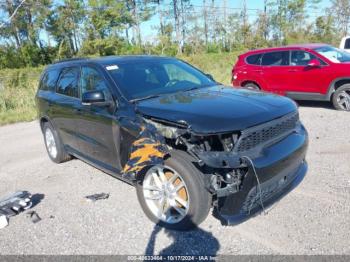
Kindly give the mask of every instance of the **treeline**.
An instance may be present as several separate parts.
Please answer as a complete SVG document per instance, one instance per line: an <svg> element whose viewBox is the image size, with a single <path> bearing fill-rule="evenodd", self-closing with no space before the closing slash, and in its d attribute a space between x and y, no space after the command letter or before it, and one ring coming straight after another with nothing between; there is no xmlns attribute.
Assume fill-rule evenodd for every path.
<svg viewBox="0 0 350 262"><path fill-rule="evenodd" d="M240 8L229 7L228 0L202 0L199 4L190 0L28 0L0 0L0 57L0 68L16 68L46 64L58 59L80 56L97 56L119 54L140 54L138 53L173 55L223 52L302 42L324 42L337 45L341 37L347 34L350 20L350 0L331 0L331 7L324 9L320 8L320 0L262 0L264 5L260 9L247 6L246 0L240 0ZM153 24L152 29L152 38L146 37L148 33L142 31L142 24L147 22Z"/></svg>

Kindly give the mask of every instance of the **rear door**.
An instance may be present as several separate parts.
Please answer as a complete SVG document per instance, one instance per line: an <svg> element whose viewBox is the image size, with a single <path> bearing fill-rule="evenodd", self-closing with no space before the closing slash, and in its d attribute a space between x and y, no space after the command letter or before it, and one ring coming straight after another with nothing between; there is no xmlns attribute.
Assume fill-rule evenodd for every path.
<svg viewBox="0 0 350 262"><path fill-rule="evenodd" d="M289 55L289 51L271 51L273 52L268 52L263 55L261 59L261 67L262 73L266 86L265 90L280 94L284 94L286 90L290 89L290 78Z"/></svg>
<svg viewBox="0 0 350 262"><path fill-rule="evenodd" d="M54 68L56 69L50 69L45 72L42 77L40 83L39 88L36 95L36 99L37 105L39 109L40 117L48 117L52 120L52 100L56 98L55 92L56 84L60 73L60 69Z"/></svg>
<svg viewBox="0 0 350 262"><path fill-rule="evenodd" d="M254 54L246 57L245 60L246 67L244 71L247 73L242 75L245 75L241 82L246 81L253 81L259 84L261 88L262 87L265 86L264 79L262 78L263 74L262 68L260 64L263 53L259 53L261 54Z"/></svg>
<svg viewBox="0 0 350 262"><path fill-rule="evenodd" d="M80 72L80 68L77 66L73 66L71 67L67 67L62 69L56 86L56 91L53 96L50 100L49 105L51 114L50 117L53 123L61 138L64 145L69 147L74 150L78 150L78 145L76 124L77 112L80 106L79 92L78 85Z"/></svg>
<svg viewBox="0 0 350 262"><path fill-rule="evenodd" d="M80 105L79 116L77 120L78 125L79 143L80 150L83 155L103 167L110 169L119 168L119 162L117 149L119 134L119 127L115 120L114 114L115 106L112 105L108 107L104 106L88 105ZM106 80L102 72L99 68L91 66L83 65L81 69L81 77L80 82L81 90L81 94L88 91L99 90L103 91L106 99L114 103L109 84Z"/></svg>

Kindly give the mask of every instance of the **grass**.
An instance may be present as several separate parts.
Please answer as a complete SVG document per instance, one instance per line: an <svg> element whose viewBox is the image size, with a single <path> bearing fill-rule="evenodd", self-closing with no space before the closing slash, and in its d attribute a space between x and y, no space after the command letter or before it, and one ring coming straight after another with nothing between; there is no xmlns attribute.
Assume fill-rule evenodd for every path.
<svg viewBox="0 0 350 262"><path fill-rule="evenodd" d="M38 67L36 68L8 69L4 70L0 70L0 126L3 125L17 122L30 121L34 120L37 116L34 97L37 89L39 77L44 67ZM232 65L236 62L238 52L232 53L218 53L202 54L178 57L201 69L203 72L211 74L218 82L229 85L230 83Z"/></svg>
<svg viewBox="0 0 350 262"><path fill-rule="evenodd" d="M228 85L230 84L232 67L236 61L237 57L240 52L234 52L232 53L216 53L202 54L187 56L178 57L199 68L204 72L212 75L216 81Z"/></svg>
<svg viewBox="0 0 350 262"><path fill-rule="evenodd" d="M43 68L39 67L37 68L29 68L5 70L0 70L0 125L23 121L30 121L36 118L36 111L34 98L37 87L40 74Z"/></svg>

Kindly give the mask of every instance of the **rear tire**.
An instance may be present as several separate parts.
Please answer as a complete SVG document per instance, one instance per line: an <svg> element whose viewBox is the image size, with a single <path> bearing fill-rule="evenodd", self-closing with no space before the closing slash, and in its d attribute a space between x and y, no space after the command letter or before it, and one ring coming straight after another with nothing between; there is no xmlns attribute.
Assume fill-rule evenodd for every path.
<svg viewBox="0 0 350 262"><path fill-rule="evenodd" d="M242 86L246 89L258 91L260 90L260 88L257 84L253 83L249 82L251 83L248 83Z"/></svg>
<svg viewBox="0 0 350 262"><path fill-rule="evenodd" d="M48 155L52 161L56 163L60 163L65 162L71 159L71 156L66 152L62 143L56 131L51 124L52 123L46 122L43 126L43 132L45 145Z"/></svg>
<svg viewBox="0 0 350 262"><path fill-rule="evenodd" d="M137 197L142 208L147 217L156 224L169 229L178 230L189 230L197 226L207 218L211 205L212 196L205 187L202 175L189 159L191 157L183 151L172 151L170 157L164 161L164 165L151 167L136 184ZM182 201L175 201L176 210L173 208L171 195L170 197L165 188L163 191L157 189L152 191L152 197L149 196L147 192L150 186L148 182L150 180L149 176L152 176L151 180L156 182L155 175L160 174L155 170L160 167L163 168L166 180L165 184L176 185L175 182L179 179L183 181L184 187L180 190L175 192L177 200L181 194L181 190L185 190L181 197L184 201L185 205L181 205ZM165 210L162 215L158 215L160 211L155 208L163 206L162 210ZM187 209L182 216L177 210L179 207L183 210ZM177 178L172 183L172 172ZM164 188L162 183L162 187L157 187L155 184L151 187ZM161 204L165 197L164 204ZM174 219L170 218L174 215ZM178 222L179 217L181 218Z"/></svg>
<svg viewBox="0 0 350 262"><path fill-rule="evenodd" d="M333 93L332 100L333 105L335 109L340 110L346 111L350 111L350 84L345 84L340 87Z"/></svg>

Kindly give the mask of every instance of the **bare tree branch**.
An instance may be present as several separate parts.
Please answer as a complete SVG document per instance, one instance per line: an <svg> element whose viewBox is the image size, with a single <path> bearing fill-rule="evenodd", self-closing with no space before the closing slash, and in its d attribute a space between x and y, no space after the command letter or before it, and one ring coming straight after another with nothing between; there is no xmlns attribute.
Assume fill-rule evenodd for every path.
<svg viewBox="0 0 350 262"><path fill-rule="evenodd" d="M26 0L22 0L20 4L16 7L14 11L10 16L11 17L9 17L7 22L11 22L11 21L16 14L19 9L24 3ZM0 28L4 26L5 26L6 22L3 22L0 24Z"/></svg>

